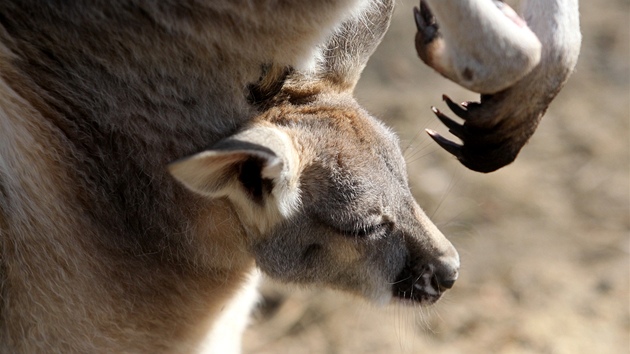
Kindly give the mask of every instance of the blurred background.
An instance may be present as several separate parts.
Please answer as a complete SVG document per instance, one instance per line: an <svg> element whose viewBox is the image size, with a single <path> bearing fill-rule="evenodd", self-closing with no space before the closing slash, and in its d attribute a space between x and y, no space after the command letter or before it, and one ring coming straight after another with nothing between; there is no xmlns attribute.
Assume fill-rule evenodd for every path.
<svg viewBox="0 0 630 354"><path fill-rule="evenodd" d="M262 288L264 299L244 339L244 353L599 353L630 353L630 262L630 0L581 1L583 44L577 71L549 109L537 131L514 164L487 176L468 171L429 139L423 129L430 128L449 136L428 108L432 105L447 111L440 98L444 92L456 101L478 100L477 96L452 84L425 67L416 56L413 41L415 29L411 11L417 1L400 0L390 30L365 71L355 94L368 110L394 128L401 137L413 191L420 205L459 250L462 266L459 280L437 305L429 308L391 307L378 308L352 296L332 291L293 288L267 281Z"/></svg>

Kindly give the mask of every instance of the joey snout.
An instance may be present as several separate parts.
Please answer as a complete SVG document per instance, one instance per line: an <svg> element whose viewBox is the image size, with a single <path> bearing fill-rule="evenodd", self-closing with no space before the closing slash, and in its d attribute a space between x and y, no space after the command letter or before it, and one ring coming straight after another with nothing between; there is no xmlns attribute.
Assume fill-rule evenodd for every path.
<svg viewBox="0 0 630 354"><path fill-rule="evenodd" d="M458 255L452 244L444 239L443 245L445 249L442 251L432 250L428 256L426 252L418 252L416 247L410 246L410 252L407 256L405 264L397 276L392 287L393 297L404 302L416 303L422 305L428 305L437 301L446 290L452 288L458 277L460 264ZM440 254L437 257L433 254Z"/></svg>

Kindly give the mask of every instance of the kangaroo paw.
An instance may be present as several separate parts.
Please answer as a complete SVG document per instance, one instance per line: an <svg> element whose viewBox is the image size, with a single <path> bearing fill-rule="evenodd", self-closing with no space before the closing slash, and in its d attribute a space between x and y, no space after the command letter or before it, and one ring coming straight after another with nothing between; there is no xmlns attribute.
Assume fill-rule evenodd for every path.
<svg viewBox="0 0 630 354"><path fill-rule="evenodd" d="M461 140L461 144L449 140L432 130L426 131L436 143L453 155L464 165L472 170L480 172L491 172L513 162L522 147L535 129L540 117L544 111L521 112L515 113L513 109L506 109L508 100L502 94L496 95L482 95L480 102L465 102L460 105L452 101L448 96L444 95L443 98L449 108L455 115L464 121L460 124L433 106L432 111L443 124L448 128L450 133Z"/></svg>

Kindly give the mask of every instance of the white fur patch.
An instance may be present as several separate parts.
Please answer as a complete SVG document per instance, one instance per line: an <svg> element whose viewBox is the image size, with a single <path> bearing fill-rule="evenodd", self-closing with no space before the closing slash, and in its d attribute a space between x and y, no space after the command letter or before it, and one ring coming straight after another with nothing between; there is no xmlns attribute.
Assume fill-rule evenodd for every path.
<svg viewBox="0 0 630 354"><path fill-rule="evenodd" d="M259 299L259 295L257 289L261 276L259 270L254 270L251 274L243 287L230 301L225 307L217 319L208 335L204 340L198 353L211 354L240 353L241 347L242 335L248 323L251 312L254 306Z"/></svg>

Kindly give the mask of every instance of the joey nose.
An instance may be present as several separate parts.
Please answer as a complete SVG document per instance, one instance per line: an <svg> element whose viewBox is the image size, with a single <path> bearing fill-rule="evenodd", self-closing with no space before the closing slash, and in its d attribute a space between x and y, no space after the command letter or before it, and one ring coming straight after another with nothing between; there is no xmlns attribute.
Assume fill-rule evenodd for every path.
<svg viewBox="0 0 630 354"><path fill-rule="evenodd" d="M435 266L433 281L435 282L434 286L441 291L444 291L452 288L459 275L459 261L458 257L451 257L444 259L443 257Z"/></svg>
<svg viewBox="0 0 630 354"><path fill-rule="evenodd" d="M444 291L453 287L455 280L438 280L438 286L441 291Z"/></svg>
<svg viewBox="0 0 630 354"><path fill-rule="evenodd" d="M433 285L438 289L438 290L442 292L452 288L457 278L457 276L453 277L448 277L444 278L437 274L436 273L435 280L436 284Z"/></svg>
<svg viewBox="0 0 630 354"><path fill-rule="evenodd" d="M424 304L431 304L438 300L446 290L452 288L458 276L459 270L459 259L456 253L451 256L444 256L437 258L425 263L420 259L408 259L406 265L398 275L393 283L392 289L394 297L399 299L410 300Z"/></svg>

